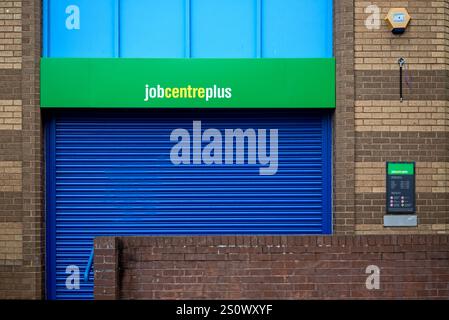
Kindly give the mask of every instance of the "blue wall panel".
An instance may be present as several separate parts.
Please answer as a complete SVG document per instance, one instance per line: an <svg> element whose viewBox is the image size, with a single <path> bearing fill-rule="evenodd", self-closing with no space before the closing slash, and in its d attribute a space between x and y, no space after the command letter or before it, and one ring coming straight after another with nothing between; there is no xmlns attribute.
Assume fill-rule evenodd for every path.
<svg viewBox="0 0 449 320"><path fill-rule="evenodd" d="M155 58L159 57L174 58L181 58L186 56L185 33L185 0L171 0L167 1L153 0L120 0L120 57L147 58Z"/></svg>
<svg viewBox="0 0 449 320"><path fill-rule="evenodd" d="M257 58L261 57L274 58L327 58L333 56L333 25L332 0L94 0L44 0L44 56L53 57L128 57L151 58L178 58L182 57L205 58ZM66 12L67 7L74 4L80 8L81 26L79 30L66 30L66 19L70 16Z"/></svg>
<svg viewBox="0 0 449 320"><path fill-rule="evenodd" d="M332 26L333 24L332 1L326 0L263 0L262 11L262 49L263 57L272 58L328 58L333 56L332 47Z"/></svg>
<svg viewBox="0 0 449 320"><path fill-rule="evenodd" d="M191 49L192 57L201 58L255 58L257 49L256 46L256 18L257 14L256 9L257 0L191 0Z"/></svg>
<svg viewBox="0 0 449 320"><path fill-rule="evenodd" d="M45 33L44 53L50 57L78 57L82 58L87 57L113 57L117 55L116 48L116 39L115 34L117 10L116 3L117 0L47 0L45 7L46 11L45 20ZM78 20L79 16L79 24L75 24Z"/></svg>

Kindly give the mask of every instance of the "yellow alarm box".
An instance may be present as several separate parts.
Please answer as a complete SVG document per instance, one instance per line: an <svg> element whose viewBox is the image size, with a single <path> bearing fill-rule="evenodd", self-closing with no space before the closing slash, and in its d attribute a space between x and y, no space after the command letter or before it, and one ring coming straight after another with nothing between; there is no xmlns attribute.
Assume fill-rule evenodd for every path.
<svg viewBox="0 0 449 320"><path fill-rule="evenodd" d="M389 10L388 14L385 19L390 27L391 30L393 34L403 34L405 31L410 22L411 18L408 12L405 8L393 8Z"/></svg>

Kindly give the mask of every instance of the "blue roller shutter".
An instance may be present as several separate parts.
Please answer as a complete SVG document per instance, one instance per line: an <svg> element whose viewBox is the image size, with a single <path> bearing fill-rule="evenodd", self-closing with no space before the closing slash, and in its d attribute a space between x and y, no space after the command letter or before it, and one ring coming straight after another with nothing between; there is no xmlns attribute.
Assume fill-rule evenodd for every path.
<svg viewBox="0 0 449 320"><path fill-rule="evenodd" d="M49 297L60 299L93 298L93 272L86 283L81 279L80 290L67 290L65 283L67 265L79 266L82 279L95 236L112 235L293 234L326 234L331 232L331 129L329 112L295 111L243 110L224 111L154 110L143 113L131 111L108 113L94 113L83 110L76 113L56 113L47 124L47 181L49 229L49 269L53 269ZM224 129L279 129L279 166L276 176L259 176L260 165L174 165L170 160L170 151L175 142L170 142L170 133L177 128L184 128L192 132L192 120L201 120L203 129L215 128L224 133Z"/></svg>

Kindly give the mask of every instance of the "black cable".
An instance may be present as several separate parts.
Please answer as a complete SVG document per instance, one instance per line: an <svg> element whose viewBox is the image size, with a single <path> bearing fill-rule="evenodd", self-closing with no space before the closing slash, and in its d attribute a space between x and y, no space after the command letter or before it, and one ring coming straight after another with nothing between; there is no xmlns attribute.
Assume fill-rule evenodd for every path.
<svg viewBox="0 0 449 320"><path fill-rule="evenodd" d="M403 69L401 65L400 68L400 102L403 102L403 80L402 82L403 75L402 77Z"/></svg>
<svg viewBox="0 0 449 320"><path fill-rule="evenodd" d="M403 66L404 66L406 62L404 58L401 57L398 61L398 62L400 69L400 74L399 78L400 86L399 85L400 91L400 102L403 102Z"/></svg>

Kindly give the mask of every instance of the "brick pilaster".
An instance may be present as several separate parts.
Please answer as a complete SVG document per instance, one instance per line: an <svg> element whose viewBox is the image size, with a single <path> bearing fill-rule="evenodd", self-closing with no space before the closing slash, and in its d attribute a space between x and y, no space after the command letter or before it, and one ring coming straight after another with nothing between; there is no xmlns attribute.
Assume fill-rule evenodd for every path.
<svg viewBox="0 0 449 320"><path fill-rule="evenodd" d="M94 298L97 300L114 300L119 298L119 243L119 239L115 237L99 237L95 239L94 246L94 271L95 269L94 282L95 286L94 291Z"/></svg>
<svg viewBox="0 0 449 320"><path fill-rule="evenodd" d="M334 15L334 30L335 54L337 67L336 80L337 86L336 90L337 98L336 109L334 119L334 169L333 194L334 234L352 234L354 230L355 219L354 204L355 195L354 190L355 169L354 164L355 153L354 148L355 143L354 120L354 100L355 96L354 89L354 0L343 0L341 1L334 1L335 10Z"/></svg>

